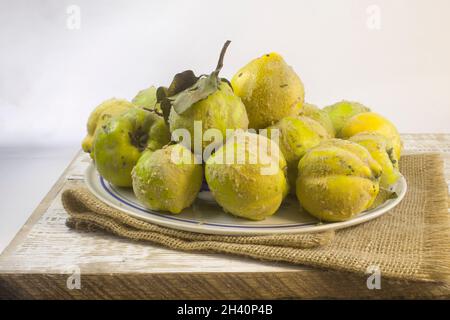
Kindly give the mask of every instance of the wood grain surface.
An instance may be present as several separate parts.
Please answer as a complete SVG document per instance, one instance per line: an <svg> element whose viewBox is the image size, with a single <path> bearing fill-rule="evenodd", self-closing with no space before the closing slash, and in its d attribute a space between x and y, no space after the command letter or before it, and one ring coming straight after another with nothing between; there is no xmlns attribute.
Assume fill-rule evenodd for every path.
<svg viewBox="0 0 450 320"><path fill-rule="evenodd" d="M382 279L381 290L369 290L366 284L367 278L352 274L291 265L282 263L272 263L218 254L198 254L175 251L146 243L140 243L114 237L104 233L84 233L68 229L65 225L66 214L60 202L61 192L66 185L83 183L84 171L90 160L87 155L79 153L68 167L0 257L0 298L5 299L13 298L88 299L148 299L260 299L281 298L285 299L304 298L450 298L450 285L420 282L410 282ZM405 153L440 152L445 160L446 183L450 185L450 134L404 134ZM77 276L79 270L81 287L72 289L66 284Z"/></svg>

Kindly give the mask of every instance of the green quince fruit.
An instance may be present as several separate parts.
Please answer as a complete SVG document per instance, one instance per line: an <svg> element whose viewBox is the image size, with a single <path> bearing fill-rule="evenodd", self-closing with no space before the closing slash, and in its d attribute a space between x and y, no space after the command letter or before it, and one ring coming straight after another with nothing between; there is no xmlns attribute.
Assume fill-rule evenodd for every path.
<svg viewBox="0 0 450 320"><path fill-rule="evenodd" d="M137 163L132 172L132 183L134 192L137 198L147 207L153 210L167 211L177 214L192 204L201 188L203 177L203 169L202 164L195 164L194 157L190 150L180 144L174 144L155 151L149 150L145 151Z"/></svg>
<svg viewBox="0 0 450 320"><path fill-rule="evenodd" d="M82 148L84 152L91 153L92 151L92 146L94 138L96 131L104 125L108 121L113 117L122 113L134 107L133 104L126 100L113 98L103 102L94 109L90 115L88 119L87 126L87 133L86 137L82 140Z"/></svg>
<svg viewBox="0 0 450 320"><path fill-rule="evenodd" d="M308 117L298 116L296 117L290 116L284 118L274 125L268 128L269 136L270 136L273 129L279 129L279 146L286 160L288 168L288 178L291 188L291 192L295 194L295 185L297 177L298 165L299 160L302 158L309 149L319 144L322 140L331 138L323 126L318 122Z"/></svg>
<svg viewBox="0 0 450 320"><path fill-rule="evenodd" d="M365 148L355 142L337 139L331 139L322 142L317 146L309 150L299 162L298 169L298 176L296 184L296 194L301 206L312 215L323 221L342 221L350 219L356 215L371 207L379 193L379 181L382 173L382 169Z"/></svg>
<svg viewBox="0 0 450 320"><path fill-rule="evenodd" d="M218 129L225 140L227 129L240 129L247 130L248 126L248 120L246 110L244 105L239 97L235 95L228 83L222 81L219 86L218 90L206 98L195 103L187 110L181 114L177 113L172 107L169 118L170 130L172 132L177 129L187 129L191 136L191 147L194 151L194 138L198 138L194 133L194 121L201 121L203 131L210 129ZM202 139L202 150L211 142ZM222 145L224 141L219 141L218 144Z"/></svg>
<svg viewBox="0 0 450 320"><path fill-rule="evenodd" d="M300 78L278 53L270 53L253 60L239 70L230 81L235 92L242 100L246 108L249 120L249 128L259 129L267 127L274 124L286 116L290 116L297 115L301 109L304 101L304 87Z"/></svg>
<svg viewBox="0 0 450 320"><path fill-rule="evenodd" d="M148 110L155 110L162 113L159 103L157 103L157 88L154 86L150 86L150 87L142 90L138 92L136 96L132 99L132 103L138 107L144 108Z"/></svg>
<svg viewBox="0 0 450 320"><path fill-rule="evenodd" d="M371 109L357 102L343 100L327 107L322 109L327 112L332 123L334 128L336 137L341 138L340 132L348 120L355 115L365 112L369 112Z"/></svg>
<svg viewBox="0 0 450 320"><path fill-rule="evenodd" d="M286 176L286 162L278 146L269 139L263 136L248 132L241 132L236 134L231 138L206 161L205 170L206 181L216 201L225 211L237 216L253 220L261 220L274 214L277 210L288 192L289 188ZM228 161L230 156L233 161Z"/></svg>
<svg viewBox="0 0 450 320"><path fill-rule="evenodd" d="M311 118L316 121L320 123L327 131L329 135L331 138L335 137L335 131L333 125L329 116L327 112L323 110L312 104L306 103L304 103L302 108L300 111L299 115Z"/></svg>
<svg viewBox="0 0 450 320"><path fill-rule="evenodd" d="M163 118L149 111L138 108L133 108L113 118L96 131L93 144L93 154L96 167L101 176L111 183L118 186L125 187L129 187L132 185L131 174L132 169L145 149L156 150L167 144L170 140L170 134Z"/></svg>
<svg viewBox="0 0 450 320"><path fill-rule="evenodd" d="M223 61L225 53L230 41L227 41L223 46L216 69L210 74L197 77L191 70L184 71L175 75L172 82L168 88L160 86L157 90L157 99L161 106L162 113L170 126L170 130L174 139L177 135L175 131L179 129L186 130L190 135L190 146L194 153L201 153L206 146L211 144L216 149L226 141L227 129L231 130L236 129L247 130L248 126L248 120L245 107L240 98L234 94L228 80L219 77L219 73L223 66ZM213 141L208 141L203 138L203 133L210 129L215 129L214 134ZM189 142L183 141L184 146L189 146ZM221 136L217 138L217 131ZM200 127L196 126L200 123Z"/></svg>

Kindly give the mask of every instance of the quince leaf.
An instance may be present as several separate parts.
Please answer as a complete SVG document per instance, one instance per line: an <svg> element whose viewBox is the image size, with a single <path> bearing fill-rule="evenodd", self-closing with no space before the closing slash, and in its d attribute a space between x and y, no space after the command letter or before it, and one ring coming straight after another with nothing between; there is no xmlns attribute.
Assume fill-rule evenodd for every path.
<svg viewBox="0 0 450 320"><path fill-rule="evenodd" d="M159 87L156 92L157 102L160 104L164 119L168 124L168 119L172 105L173 100L169 98L172 96L176 96L177 94L182 92L195 84L199 79L192 70L187 70L182 72L175 75L169 87Z"/></svg>
<svg viewBox="0 0 450 320"><path fill-rule="evenodd" d="M192 70L187 70L180 73L176 74L172 82L168 88L164 87L159 87L157 90L157 101L160 105L166 122L168 122L168 119L172 106L177 114L182 114L197 102L206 98L218 90L221 81L225 81L229 84L228 80L219 78L219 73L223 65L223 61L226 50L231 41L226 41L221 51L218 63L216 69L209 75L204 75L197 77Z"/></svg>
<svg viewBox="0 0 450 320"><path fill-rule="evenodd" d="M200 77L195 76L194 72L191 70L187 70L182 72L175 75L168 89L167 90L167 96L173 96L188 88L192 86L198 81Z"/></svg>
<svg viewBox="0 0 450 320"><path fill-rule="evenodd" d="M181 114L190 108L195 103L206 98L210 95L217 91L219 84L219 79L214 73L209 76L203 77L198 80L195 84L181 92L169 98L175 111L179 114Z"/></svg>

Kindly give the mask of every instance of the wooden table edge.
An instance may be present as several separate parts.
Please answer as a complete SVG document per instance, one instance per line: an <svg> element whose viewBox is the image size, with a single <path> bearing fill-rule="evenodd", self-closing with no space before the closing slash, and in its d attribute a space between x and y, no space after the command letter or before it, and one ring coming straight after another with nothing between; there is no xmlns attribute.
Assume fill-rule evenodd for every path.
<svg viewBox="0 0 450 320"><path fill-rule="evenodd" d="M278 272L252 272L203 273L199 272L167 273L122 273L82 274L80 280L81 288L69 289L67 283L70 279L69 275L60 273L42 273L0 274L0 299L161 299L165 300L178 299L186 300L195 299L354 299L450 299L450 284L426 282L382 279L381 289L368 289L365 276L344 272L324 270L311 270L306 274L298 271ZM117 289L111 291L112 286Z"/></svg>

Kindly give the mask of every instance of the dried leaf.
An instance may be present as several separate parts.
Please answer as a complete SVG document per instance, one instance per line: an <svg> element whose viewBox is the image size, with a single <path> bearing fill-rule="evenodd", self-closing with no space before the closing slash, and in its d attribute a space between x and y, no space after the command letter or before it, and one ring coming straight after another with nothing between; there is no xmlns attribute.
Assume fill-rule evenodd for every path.
<svg viewBox="0 0 450 320"><path fill-rule="evenodd" d="M167 91L167 96L173 96L190 87L194 85L199 79L199 77L195 76L194 72L191 70L187 70L182 72L175 75Z"/></svg>
<svg viewBox="0 0 450 320"><path fill-rule="evenodd" d="M168 124L169 114L170 114L171 104L167 97L168 88L164 87L160 87L159 86L156 92L157 101L160 105L161 110L163 114L163 117L166 123L167 124Z"/></svg>
<svg viewBox="0 0 450 320"><path fill-rule="evenodd" d="M168 98L171 102L174 109L178 114L182 114L184 112L197 102L206 98L210 95L217 91L219 85L219 81L218 77L214 74L206 77L200 78L195 84L183 91L175 95Z"/></svg>
<svg viewBox="0 0 450 320"><path fill-rule="evenodd" d="M375 208L381 205L388 200L394 199L398 198L398 194L395 192L385 188L381 187L380 186L379 192L374 202L371 206L370 209Z"/></svg>
<svg viewBox="0 0 450 320"><path fill-rule="evenodd" d="M158 103L160 103L162 100L168 96L168 88L161 86L162 87L158 87L156 92L157 102Z"/></svg>

